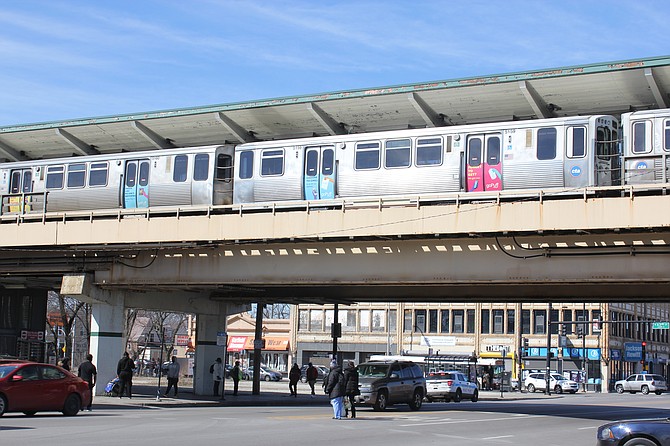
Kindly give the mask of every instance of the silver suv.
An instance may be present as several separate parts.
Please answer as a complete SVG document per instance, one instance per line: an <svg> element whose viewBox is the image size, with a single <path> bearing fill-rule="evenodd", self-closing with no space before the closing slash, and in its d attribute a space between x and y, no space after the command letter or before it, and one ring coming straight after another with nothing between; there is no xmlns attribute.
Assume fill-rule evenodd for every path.
<svg viewBox="0 0 670 446"><path fill-rule="evenodd" d="M574 394L578 391L579 385L575 381L569 380L557 373L551 373L549 385L552 390L557 393L569 392ZM532 393L538 390L546 390L546 380L545 373L531 373L524 381L527 390Z"/></svg>
<svg viewBox="0 0 670 446"><path fill-rule="evenodd" d="M621 394L625 392L629 392L633 394L639 391L645 395L651 392L655 392L658 396L667 390L667 383L663 376L654 374L632 374L625 380L616 381L615 386L617 393Z"/></svg>
<svg viewBox="0 0 670 446"><path fill-rule="evenodd" d="M358 365L360 395L356 396L355 402L360 404L371 405L374 410L380 411L385 410L388 406L398 403L406 403L413 410L420 410L426 391L426 382L421 369L418 365L410 361L372 361Z"/></svg>

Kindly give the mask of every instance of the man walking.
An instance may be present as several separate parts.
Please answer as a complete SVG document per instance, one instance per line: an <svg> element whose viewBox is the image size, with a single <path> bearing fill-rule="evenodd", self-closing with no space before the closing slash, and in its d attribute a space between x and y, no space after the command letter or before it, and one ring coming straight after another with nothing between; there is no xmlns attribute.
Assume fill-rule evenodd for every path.
<svg viewBox="0 0 670 446"><path fill-rule="evenodd" d="M168 381L167 389L164 396L168 396L170 390L174 385L174 396L177 397L178 395L178 382L180 374L180 365L177 361L176 356L172 356L171 361L167 368L167 383Z"/></svg>
<svg viewBox="0 0 670 446"><path fill-rule="evenodd" d="M129 358L128 352L124 352L122 357L119 361L117 365L117 375L119 379L119 398L122 398L123 394L127 392L127 396L132 399L132 381L133 371L135 367L134 361Z"/></svg>
<svg viewBox="0 0 670 446"><path fill-rule="evenodd" d="M318 370L313 365L310 361L308 364L308 368L306 370L306 379L310 387L311 391L311 396L314 397L315 395L315 384L318 377Z"/></svg>
<svg viewBox="0 0 670 446"><path fill-rule="evenodd" d="M233 381L234 388L233 393L234 397L238 395L238 389L239 381L242 375L242 373L240 369L240 363L239 361L235 361L235 365L234 366L231 370L230 374Z"/></svg>
<svg viewBox="0 0 670 446"><path fill-rule="evenodd" d="M86 360L79 365L78 370L78 376L88 383L89 391L90 389L90 398L85 408L88 412L92 411L93 389L96 383L97 377L97 371L96 367L92 363L93 356L90 354L86 354Z"/></svg>
<svg viewBox="0 0 670 446"><path fill-rule="evenodd" d="M216 359L215 363L212 366L212 374L214 383L213 390L214 396L219 396L219 390L221 383L224 378L224 371L221 357Z"/></svg>

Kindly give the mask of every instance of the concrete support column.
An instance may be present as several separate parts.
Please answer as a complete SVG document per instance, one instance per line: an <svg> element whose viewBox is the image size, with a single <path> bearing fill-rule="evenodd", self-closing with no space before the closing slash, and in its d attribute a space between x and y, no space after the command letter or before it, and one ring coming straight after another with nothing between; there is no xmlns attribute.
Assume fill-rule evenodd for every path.
<svg viewBox="0 0 670 446"><path fill-rule="evenodd" d="M195 353L193 390L196 395L213 395L213 380L212 376L209 372L210 365L214 363L218 356L225 360L224 346L217 346L217 333L223 331L227 331L227 304L219 304L219 314L215 315L205 314L197 314L196 343L196 351Z"/></svg>
<svg viewBox="0 0 670 446"><path fill-rule="evenodd" d="M118 361L125 350L126 342L124 335L124 327L125 323L123 299L119 298L116 306L104 303L93 303L91 307L92 311L90 346L90 353L94 356L93 363L97 366L98 375L95 390L96 395L104 394L105 385L116 376L116 369Z"/></svg>

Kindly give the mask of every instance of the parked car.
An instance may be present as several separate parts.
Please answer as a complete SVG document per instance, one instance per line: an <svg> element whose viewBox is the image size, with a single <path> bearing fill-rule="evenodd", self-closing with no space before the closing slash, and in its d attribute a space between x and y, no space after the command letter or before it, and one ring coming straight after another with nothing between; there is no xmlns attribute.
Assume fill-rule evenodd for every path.
<svg viewBox="0 0 670 446"><path fill-rule="evenodd" d="M657 419L645 419L618 421L605 424L599 427L597 431L597 446L660 446L670 445L670 419L666 418L659 418Z"/></svg>
<svg viewBox="0 0 670 446"><path fill-rule="evenodd" d="M462 373L457 371L438 371L436 372L430 372L426 378L426 400L430 402L437 400L460 402L463 399L469 399L475 403L478 399L478 391L477 384L469 381L467 377Z"/></svg>
<svg viewBox="0 0 670 446"><path fill-rule="evenodd" d="M420 367L411 361L370 361L359 365L359 383L360 395L355 397L355 402L359 404L370 405L377 411L385 410L388 406L398 403L408 404L412 410L419 410L426 393L426 381Z"/></svg>
<svg viewBox="0 0 670 446"><path fill-rule="evenodd" d="M667 382L663 376L655 374L634 374L623 380L615 381L615 390L620 394L625 392L629 392L632 394L639 392L646 395L653 392L659 395L666 391L667 391Z"/></svg>
<svg viewBox="0 0 670 446"><path fill-rule="evenodd" d="M282 373L278 371L265 366L260 366L260 379L266 381L282 381L283 377ZM253 379L254 367L252 366L247 369L249 379Z"/></svg>
<svg viewBox="0 0 670 446"><path fill-rule="evenodd" d="M575 394L578 390L580 385L576 382L568 379L557 373L552 373L550 376L550 381L549 385L551 390L557 393L569 392ZM524 381L527 390L532 393L538 390L546 391L546 384L545 373L531 373Z"/></svg>
<svg viewBox="0 0 670 446"><path fill-rule="evenodd" d="M314 366L317 370L318 375L317 377L317 381L321 381L327 376L329 372L329 368L325 366L319 365L314 365ZM307 381L306 375L306 371L308 367L308 365L303 365L301 369L301 382L306 383Z"/></svg>
<svg viewBox="0 0 670 446"><path fill-rule="evenodd" d="M87 383L73 374L55 365L29 362L0 364L0 416L7 412L22 412L30 417L39 411L59 411L68 416L74 416L79 412L83 402L87 402L91 396Z"/></svg>

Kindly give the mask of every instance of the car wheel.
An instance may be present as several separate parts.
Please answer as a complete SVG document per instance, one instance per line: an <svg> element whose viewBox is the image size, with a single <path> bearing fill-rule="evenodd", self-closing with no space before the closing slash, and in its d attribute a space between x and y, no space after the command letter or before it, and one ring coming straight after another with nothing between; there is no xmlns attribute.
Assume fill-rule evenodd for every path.
<svg viewBox="0 0 670 446"><path fill-rule="evenodd" d="M412 399L409 404L410 409L415 411L420 409L422 405L423 399L423 393L420 389L416 389L414 393Z"/></svg>
<svg viewBox="0 0 670 446"><path fill-rule="evenodd" d="M534 385L532 384L528 384L527 387L528 392L533 393L534 393L536 389Z"/></svg>
<svg viewBox="0 0 670 446"><path fill-rule="evenodd" d="M653 441L649 439L645 438L632 438L624 443L623 446L657 446L657 444Z"/></svg>
<svg viewBox="0 0 670 446"><path fill-rule="evenodd" d="M657 395L661 395L662 393L662 391L655 391L656 396Z"/></svg>
<svg viewBox="0 0 670 446"><path fill-rule="evenodd" d="M264 379L264 380L268 382L271 381L271 377L268 375L266 375Z"/></svg>
<svg viewBox="0 0 670 446"><path fill-rule="evenodd" d="M622 385L617 385L616 387L616 391L618 394L622 394L624 393L624 389Z"/></svg>
<svg viewBox="0 0 670 446"><path fill-rule="evenodd" d="M385 390L382 390L378 392L378 393L376 401L373 407L374 411L384 411L387 407L388 402L388 398L387 394Z"/></svg>
<svg viewBox="0 0 670 446"><path fill-rule="evenodd" d="M642 394L647 395L649 394L649 387L647 385L643 385L645 386L642 386L641 390Z"/></svg>
<svg viewBox="0 0 670 446"><path fill-rule="evenodd" d="M1 416L6 412L8 407L6 398L2 395L0 395L0 416Z"/></svg>
<svg viewBox="0 0 670 446"><path fill-rule="evenodd" d="M462 399L462 394L461 389L457 389L457 390L454 397L454 402L460 402Z"/></svg>
<svg viewBox="0 0 670 446"><path fill-rule="evenodd" d="M79 411L81 406L81 402L79 397L75 394L70 394L65 401L62 412L65 416L72 416L76 415Z"/></svg>
<svg viewBox="0 0 670 446"><path fill-rule="evenodd" d="M22 412L27 416L30 417L35 415L36 413L36 411L26 411Z"/></svg>
<svg viewBox="0 0 670 446"><path fill-rule="evenodd" d="M560 394L562 394L563 390L561 386L560 385L556 385L554 389L555 393Z"/></svg>
<svg viewBox="0 0 670 446"><path fill-rule="evenodd" d="M473 395L471 399L472 402L477 402L478 400L478 391L479 390L475 389Z"/></svg>

